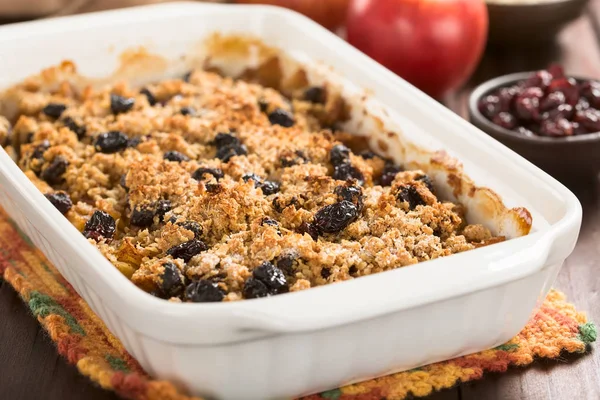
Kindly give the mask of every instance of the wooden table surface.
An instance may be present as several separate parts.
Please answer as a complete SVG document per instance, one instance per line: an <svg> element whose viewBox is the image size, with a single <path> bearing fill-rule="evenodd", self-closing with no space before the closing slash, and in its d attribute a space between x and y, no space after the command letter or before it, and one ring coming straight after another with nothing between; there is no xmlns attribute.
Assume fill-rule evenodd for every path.
<svg viewBox="0 0 600 400"><path fill-rule="evenodd" d="M0 399L20 400L25 399L96 399L100 400L117 399L114 394L96 387L58 356L52 343L12 288L0 279ZM526 369L515 369L505 374L491 374L483 380L439 393L427 398L431 400L495 400L600 399L600 350L584 356L567 356L559 360L545 361ZM529 50L507 49L489 49L473 78L465 87L447 98L446 104L460 115L466 116L466 100L474 85L495 76L513 72L543 68L553 61L561 62L568 73L600 79L600 0L593 0L585 14L562 30L555 44ZM582 310L587 310L590 318L600 324L600 276L598 262L600 255L600 186L598 176L569 183L583 204L584 218L580 239L574 252L567 260L555 284Z"/></svg>

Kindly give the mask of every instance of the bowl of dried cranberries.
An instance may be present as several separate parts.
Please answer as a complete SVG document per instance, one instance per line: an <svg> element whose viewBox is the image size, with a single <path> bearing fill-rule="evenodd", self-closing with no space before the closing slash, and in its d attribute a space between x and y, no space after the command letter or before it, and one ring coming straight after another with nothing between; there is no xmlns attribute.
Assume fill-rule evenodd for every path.
<svg viewBox="0 0 600 400"><path fill-rule="evenodd" d="M597 172L600 168L600 81L568 76L559 65L554 65L545 70L506 75L488 81L477 87L470 96L469 105L470 120L473 124L543 169L562 180L571 176Z"/></svg>

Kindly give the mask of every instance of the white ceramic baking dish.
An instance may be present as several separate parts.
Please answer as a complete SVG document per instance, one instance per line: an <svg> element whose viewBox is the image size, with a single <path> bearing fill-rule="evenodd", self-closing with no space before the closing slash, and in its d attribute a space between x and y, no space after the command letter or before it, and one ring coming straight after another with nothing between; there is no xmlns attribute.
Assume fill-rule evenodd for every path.
<svg viewBox="0 0 600 400"><path fill-rule="evenodd" d="M191 51L200 39L215 31L252 34L308 64L320 61L333 67L347 89L368 88L371 94L370 105L383 111L392 127L399 127L407 138L446 149L463 162L466 171L477 184L492 187L509 207L527 206L535 221L530 235L456 255L346 282L265 299L216 304L174 304L150 296L130 283L40 194L4 151L0 149L0 203L39 247L148 372L158 378L169 379L191 393L226 399L276 399L303 395L497 346L518 333L548 291L564 260L574 248L581 222L581 207L575 196L558 182L321 27L297 14L273 7L251 6L224 6L193 3L178 3L94 14L0 27L0 87L6 87L66 58L74 60L86 75L105 76L116 68L119 53L133 46L145 45L149 51L174 60Z"/></svg>

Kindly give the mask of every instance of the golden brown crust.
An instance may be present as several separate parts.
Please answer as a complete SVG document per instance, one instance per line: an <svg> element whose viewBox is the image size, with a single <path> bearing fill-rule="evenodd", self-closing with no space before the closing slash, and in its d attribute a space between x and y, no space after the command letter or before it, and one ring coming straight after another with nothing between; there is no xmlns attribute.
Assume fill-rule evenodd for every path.
<svg viewBox="0 0 600 400"><path fill-rule="evenodd" d="M461 165L439 152L430 157L430 164L397 173L390 184L380 186L380 178L391 163L382 158L356 155L374 139L386 146L398 136L385 134L386 139L372 137L368 141L331 128L348 118L348 105L330 86L323 87L327 97L323 105L303 100L307 77L298 70L289 76L285 59L275 62L270 51L263 51L268 62L244 71L246 78L279 88L281 92L256 83L223 77L213 72L194 70L186 83L181 79L165 80L146 86L159 104L151 106L147 97L123 81L99 88L78 86L82 81L70 62L45 71L8 91L1 110L12 110L13 127L12 142L19 155L18 163L43 193L61 190L69 194L75 206L65 215L80 231L95 210L103 210L117 220L115 238L97 241L90 239L112 263L142 289L156 293L164 289L165 262L174 263L190 281L201 279L217 283L227 302L242 299L244 286L257 267L267 260L277 265L284 259L290 260L290 269L285 271L289 291L294 291L375 273L445 256L502 240L493 236L488 227L467 225L462 205L441 201L426 179L429 174L437 183L444 172L456 198L488 196L490 204L502 203L492 191L476 187L463 174ZM335 180L330 154L333 147L343 142L356 151L347 160L363 179L358 215L335 233L317 227L317 213L342 201L338 188L361 185L354 181ZM112 131L123 132L134 144L107 155L94 145L99 135ZM219 133L228 133L244 144L246 153L219 160L215 140ZM185 261L167 254L173 247L200 238L207 248ZM154 210L161 201L169 201L169 209L162 215L155 213L144 227L132 225L133 209ZM132 109L115 116L110 107L110 93L136 99ZM47 182L41 177L59 157L68 163L60 180ZM286 128L270 123L269 114L278 109L293 113L294 125ZM40 111L50 102L66 104L67 108L57 121ZM532 217L525 209L509 210L524 232ZM187 158L180 163L162 159L167 151L177 151ZM64 125L66 116L86 129L79 135ZM222 176L195 174L197 168L220 169ZM279 190L267 191L261 182L277 182ZM244 46L234 40L227 45L241 52ZM45 140L50 146L35 157ZM185 106L192 109L191 116L180 113ZM185 227L192 221L198 228Z"/></svg>

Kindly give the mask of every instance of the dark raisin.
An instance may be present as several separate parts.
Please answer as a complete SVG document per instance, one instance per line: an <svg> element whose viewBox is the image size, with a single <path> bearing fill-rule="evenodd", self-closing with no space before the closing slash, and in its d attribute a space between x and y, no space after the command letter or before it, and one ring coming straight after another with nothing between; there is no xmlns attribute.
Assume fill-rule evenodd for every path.
<svg viewBox="0 0 600 400"><path fill-rule="evenodd" d="M380 185L383 186L390 186L394 180L397 174L403 170L398 166L388 162L384 167L382 174L380 178Z"/></svg>
<svg viewBox="0 0 600 400"><path fill-rule="evenodd" d="M53 206L57 209L64 215L72 208L73 204L68 194L64 192L55 192L53 193L49 193L44 196L53 204Z"/></svg>
<svg viewBox="0 0 600 400"><path fill-rule="evenodd" d="M138 137L133 137L135 138L128 139L127 143L127 147L130 148L135 148L142 142L142 138Z"/></svg>
<svg viewBox="0 0 600 400"><path fill-rule="evenodd" d="M334 168L333 178L337 180L342 180L347 181L352 179L356 180L359 185L364 184L364 176L360 170L349 163L344 163L336 166Z"/></svg>
<svg viewBox="0 0 600 400"><path fill-rule="evenodd" d="M244 298L248 299L261 298L269 296L269 291L267 287L264 283L257 279L251 277L245 282L243 290L243 294Z"/></svg>
<svg viewBox="0 0 600 400"><path fill-rule="evenodd" d="M299 233L304 234L309 234L313 240L317 241L320 233L316 225L311 223L303 222L298 229Z"/></svg>
<svg viewBox="0 0 600 400"><path fill-rule="evenodd" d="M253 173L249 173L242 176L242 180L247 183L248 181L252 180L254 183L255 187L260 187L260 186L262 182L262 178L257 175Z"/></svg>
<svg viewBox="0 0 600 400"><path fill-rule="evenodd" d="M65 117L62 121L65 127L66 127L72 131L76 134L79 140L80 140L85 136L86 132L86 127L78 124L70 117Z"/></svg>
<svg viewBox="0 0 600 400"><path fill-rule="evenodd" d="M152 92L148 89L146 88L144 88L140 90L140 94L142 94L146 97L148 102L150 106L152 106L156 105L157 101L155 97Z"/></svg>
<svg viewBox="0 0 600 400"><path fill-rule="evenodd" d="M349 274L352 275L356 274L358 272L357 267L353 265L353 266L350 267L348 271Z"/></svg>
<svg viewBox="0 0 600 400"><path fill-rule="evenodd" d="M295 122L293 115L289 112L282 109L278 108L271 112L268 116L269 120L272 125L279 125L288 128L294 126Z"/></svg>
<svg viewBox="0 0 600 400"><path fill-rule="evenodd" d="M326 92L323 87L318 87L314 86L316 87L311 87L305 90L303 98L307 101L317 104L324 104L326 101Z"/></svg>
<svg viewBox="0 0 600 400"><path fill-rule="evenodd" d="M131 225L138 227L145 228L153 225L155 212L147 206L137 206L133 209L130 220Z"/></svg>
<svg viewBox="0 0 600 400"><path fill-rule="evenodd" d="M190 261L193 257L208 249L208 247L202 241L195 239L189 241L173 247L168 249L166 253L176 259L178 258L183 259L186 263Z"/></svg>
<svg viewBox="0 0 600 400"><path fill-rule="evenodd" d="M331 275L332 274L330 269L328 268L322 268L320 273L322 278L324 279L328 279Z"/></svg>
<svg viewBox="0 0 600 400"><path fill-rule="evenodd" d="M359 214L357 206L347 200L343 200L339 202L322 208L315 215L313 224L319 233L337 233L343 230L351 223L356 220Z"/></svg>
<svg viewBox="0 0 600 400"><path fill-rule="evenodd" d="M34 159L43 159L43 157L44 153L48 150L50 146L50 142L47 140L45 140L41 142L41 143L37 145L31 154L31 158Z"/></svg>
<svg viewBox="0 0 600 400"><path fill-rule="evenodd" d="M202 226L198 223L194 221L187 221L179 223L176 224L187 230L193 232L196 239L200 238L202 235L203 231Z"/></svg>
<svg viewBox="0 0 600 400"><path fill-rule="evenodd" d="M296 257L294 255L290 254L286 254L282 256L281 256L277 262L276 264L278 268L288 275L293 275L294 273L294 268L297 263Z"/></svg>
<svg viewBox="0 0 600 400"><path fill-rule="evenodd" d="M126 175L128 174L122 174L119 182L120 186L128 192L129 190L129 189L126 185Z"/></svg>
<svg viewBox="0 0 600 400"><path fill-rule="evenodd" d="M499 97L495 95L487 95L480 100L478 106L479 111L483 114L486 118L491 119L503 110L502 109Z"/></svg>
<svg viewBox="0 0 600 400"><path fill-rule="evenodd" d="M259 99L258 101L258 105L261 112L265 113L268 110L269 104L265 99Z"/></svg>
<svg viewBox="0 0 600 400"><path fill-rule="evenodd" d="M272 181L264 181L260 186L261 189L264 195L267 196L277 193L280 191L280 184L276 182Z"/></svg>
<svg viewBox="0 0 600 400"><path fill-rule="evenodd" d="M128 98L114 94L110 94L110 105L112 113L115 114L125 113L131 110L135 103L135 98Z"/></svg>
<svg viewBox="0 0 600 400"><path fill-rule="evenodd" d="M172 207L171 201L167 200L159 200L156 204L155 209L156 207L156 215L159 217L159 221L162 221L167 212L171 211Z"/></svg>
<svg viewBox="0 0 600 400"><path fill-rule="evenodd" d="M241 143L239 139L230 133L218 133L214 139L214 143L218 149L219 148L230 146L239 146Z"/></svg>
<svg viewBox="0 0 600 400"><path fill-rule="evenodd" d="M253 270L253 277L258 280L264 283L267 288L270 295L280 294L288 291L289 290L286 278L282 270L276 267L270 262L265 262Z"/></svg>
<svg viewBox="0 0 600 400"><path fill-rule="evenodd" d="M277 221L269 217L264 217L261 222L261 226L267 225L269 226L273 226L277 227L279 225Z"/></svg>
<svg viewBox="0 0 600 400"><path fill-rule="evenodd" d="M418 181L420 181L424 183L429 190L430 192L434 193L434 187L432 182L428 175L422 175L415 178Z"/></svg>
<svg viewBox="0 0 600 400"><path fill-rule="evenodd" d="M202 279L191 283L187 287L185 291L185 297L188 301L197 303L212 302L220 302L224 299L224 295L223 291L219 288L218 284L207 280Z"/></svg>
<svg viewBox="0 0 600 400"><path fill-rule="evenodd" d="M184 107L180 109L180 113L185 116L191 115L189 116L194 116L196 112L195 111L192 107Z"/></svg>
<svg viewBox="0 0 600 400"><path fill-rule="evenodd" d="M193 72L194 71L190 71L186 73L182 76L182 80L185 82L189 82L192 74Z"/></svg>
<svg viewBox="0 0 600 400"><path fill-rule="evenodd" d="M333 192L338 196L338 201L346 200L356 205L359 210L362 210L363 206L363 197L362 188L355 186L337 186Z"/></svg>
<svg viewBox="0 0 600 400"><path fill-rule="evenodd" d="M96 150L106 154L110 154L118 152L128 147L128 137L123 133L119 131L110 131L99 135L96 139L94 146Z"/></svg>
<svg viewBox="0 0 600 400"><path fill-rule="evenodd" d="M216 157L224 162L229 162L230 159L235 156L241 156L247 154L247 147L242 144L238 145L233 145L222 147L217 150Z"/></svg>
<svg viewBox="0 0 600 400"><path fill-rule="evenodd" d="M206 187L206 191L213 194L220 193L222 188L220 184L216 183L218 184L207 183L205 187Z"/></svg>
<svg viewBox="0 0 600 400"><path fill-rule="evenodd" d="M165 151L163 158L168 161L176 162L180 162L189 161L189 157L177 151L167 151L166 153Z"/></svg>
<svg viewBox="0 0 600 400"><path fill-rule="evenodd" d="M300 150L296 150L293 154L284 155L280 157L280 164L282 168L285 168L300 164L307 163L308 159L304 153L304 152Z"/></svg>
<svg viewBox="0 0 600 400"><path fill-rule="evenodd" d="M160 290L162 293L164 298L178 297L182 295L185 288L184 282L185 282L184 277L179 269L174 263L170 262L163 263L164 271L161 276L161 285Z"/></svg>
<svg viewBox="0 0 600 400"><path fill-rule="evenodd" d="M42 110L43 113L49 117L54 119L58 119L66 109L67 107L66 105L59 103L49 103L49 104L45 106Z"/></svg>
<svg viewBox="0 0 600 400"><path fill-rule="evenodd" d="M350 149L345 146L341 144L339 144L332 147L330 151L330 161L333 166L344 164L349 162L350 158L350 153L351 153Z"/></svg>
<svg viewBox="0 0 600 400"><path fill-rule="evenodd" d="M60 184L63 180L63 175L66 171L67 167L69 163L64 157L60 156L56 156L50 164L50 165L43 170L41 174L41 178L45 181L51 185L55 185Z"/></svg>
<svg viewBox="0 0 600 400"><path fill-rule="evenodd" d="M368 159L381 158L379 155L374 152L370 150L365 150L358 154L360 155L363 159L368 160Z"/></svg>
<svg viewBox="0 0 600 400"><path fill-rule="evenodd" d="M217 181L223 178L224 174L222 170L217 168L214 168L200 167L192 174L192 178L198 181L202 181L204 180L206 175L212 175Z"/></svg>
<svg viewBox="0 0 600 400"><path fill-rule="evenodd" d="M425 205L427 204L420 195L418 191L415 187L410 185L405 185L407 186L402 186L397 196L399 200L404 202L408 202L410 210L414 210L418 205Z"/></svg>
<svg viewBox="0 0 600 400"><path fill-rule="evenodd" d="M96 210L86 223L85 227L82 233L86 238L98 241L102 238L110 239L114 236L116 229L116 224L114 218L104 211Z"/></svg>

